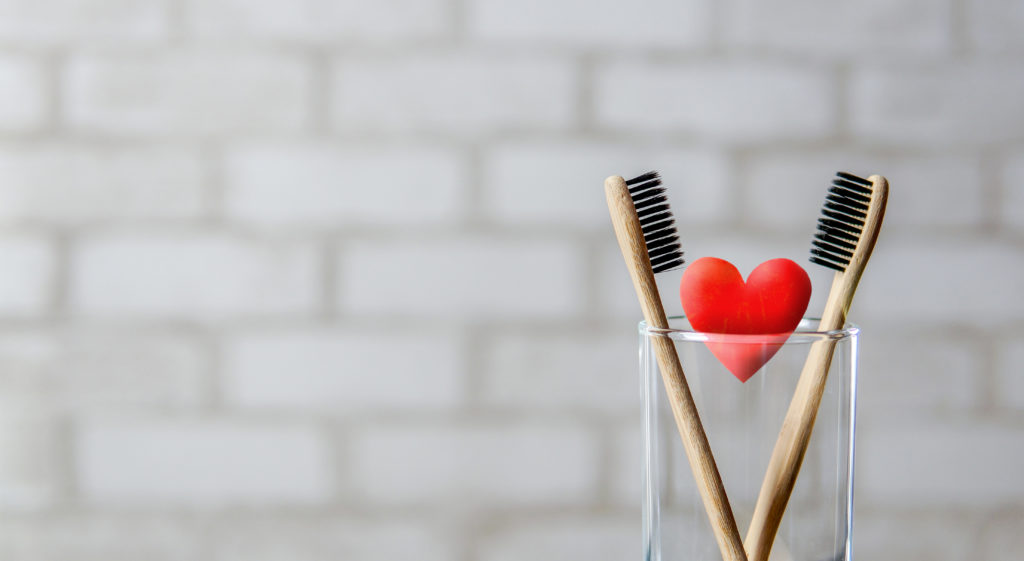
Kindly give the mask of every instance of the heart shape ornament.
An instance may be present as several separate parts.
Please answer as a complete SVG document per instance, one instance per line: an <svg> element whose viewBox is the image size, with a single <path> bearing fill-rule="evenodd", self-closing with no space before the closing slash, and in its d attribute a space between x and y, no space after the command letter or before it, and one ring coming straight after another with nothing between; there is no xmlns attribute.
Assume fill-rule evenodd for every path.
<svg viewBox="0 0 1024 561"><path fill-rule="evenodd" d="M710 257L705 257L693 262L685 271L680 282L680 297L684 311L694 330L705 333L755 335L763 335L752 342L706 341L707 348L742 382L747 381L777 352L799 324L808 305L812 288L809 276L801 266L791 260L782 258L765 261L753 270L745 283L737 268L726 260Z"/></svg>

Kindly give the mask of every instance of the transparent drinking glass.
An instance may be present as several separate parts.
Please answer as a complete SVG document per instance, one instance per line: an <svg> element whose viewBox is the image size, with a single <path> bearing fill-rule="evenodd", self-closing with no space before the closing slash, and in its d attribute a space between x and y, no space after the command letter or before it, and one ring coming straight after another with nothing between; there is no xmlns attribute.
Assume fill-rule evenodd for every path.
<svg viewBox="0 0 1024 561"><path fill-rule="evenodd" d="M670 409L652 343L653 337L669 337L674 343L711 446L742 537L746 535L766 468L808 353L813 345L834 345L834 354L809 446L773 546L770 561L851 561L852 507L858 327L851 325L837 331L817 332L818 320L807 317L774 355L747 383L740 382L712 353L705 343L760 344L763 336L710 334L693 331L684 317L670 318L670 330L657 330L640 323L640 359L643 402L643 552L645 561L721 561L721 557Z"/></svg>

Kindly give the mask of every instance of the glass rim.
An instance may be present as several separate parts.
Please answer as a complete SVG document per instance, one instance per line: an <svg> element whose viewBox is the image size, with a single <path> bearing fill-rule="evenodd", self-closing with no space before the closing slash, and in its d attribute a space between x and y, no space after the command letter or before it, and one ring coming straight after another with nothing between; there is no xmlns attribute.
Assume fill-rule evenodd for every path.
<svg viewBox="0 0 1024 561"><path fill-rule="evenodd" d="M803 317L796 330L789 334L737 334L715 333L697 331L690 328L659 328L649 327L644 319L638 323L639 333L644 336L666 336L675 341L750 343L763 344L767 342L784 344L799 343L810 343L820 341L838 341L855 338L860 332L859 325L847 322L842 329L823 331L817 331L808 327L820 324L820 318L814 317ZM668 316L670 324L674 320L686 320L686 315Z"/></svg>

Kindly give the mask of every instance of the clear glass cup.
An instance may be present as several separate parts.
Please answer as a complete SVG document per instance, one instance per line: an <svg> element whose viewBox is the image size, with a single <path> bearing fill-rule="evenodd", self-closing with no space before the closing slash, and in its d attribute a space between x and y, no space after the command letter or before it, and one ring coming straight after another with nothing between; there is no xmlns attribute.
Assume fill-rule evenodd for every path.
<svg viewBox="0 0 1024 561"><path fill-rule="evenodd" d="M758 336L695 333L683 317L670 318L670 330L653 330L640 323L640 357L643 410L644 471L643 476L643 552L645 561L721 561L721 556L697 489L667 399L652 343L653 336L672 338L706 432L742 537L746 534L766 468L811 345L835 345L834 354L812 435L798 478L774 543L770 561L851 561L852 508L858 327L851 325L834 332L817 332L818 319L806 318L766 364L745 383L740 382L711 352L705 343L754 344L765 340Z"/></svg>

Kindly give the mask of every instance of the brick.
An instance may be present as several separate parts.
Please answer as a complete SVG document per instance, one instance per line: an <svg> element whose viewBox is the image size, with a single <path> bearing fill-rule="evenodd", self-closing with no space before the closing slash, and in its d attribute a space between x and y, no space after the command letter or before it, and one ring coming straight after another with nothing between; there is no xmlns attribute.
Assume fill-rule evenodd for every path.
<svg viewBox="0 0 1024 561"><path fill-rule="evenodd" d="M8 395L24 395L48 404L60 411L98 411L113 408L147 410L163 408L191 408L201 403L206 385L205 376L208 363L200 345L193 339L169 333L142 334L119 331L90 330L59 332L40 331L1 333L0 339L0 391Z"/></svg>
<svg viewBox="0 0 1024 561"><path fill-rule="evenodd" d="M47 84L42 66L27 57L4 54L0 56L0 132L26 132L38 129L48 118L48 96L46 92ZM0 15L0 22L5 22L5 18Z"/></svg>
<svg viewBox="0 0 1024 561"><path fill-rule="evenodd" d="M312 78L310 67L299 59L289 55L192 51L170 51L104 56L81 55L71 58L64 71L66 87L64 109L71 127L80 131L121 135L206 134L294 132L309 125Z"/></svg>
<svg viewBox="0 0 1024 561"><path fill-rule="evenodd" d="M902 320L980 325L1019 320L1024 314L1024 302L1016 296L1024 281L1024 256L1016 247L995 241L981 243L955 240L887 241L880 239L860 286L856 300L851 310L851 318L866 318L864 322ZM979 272L996 272L1000 274L986 274L984 288L979 290ZM928 279L941 279L941 282L926 282Z"/></svg>
<svg viewBox="0 0 1024 561"><path fill-rule="evenodd" d="M303 243L288 241L257 243L225 235L201 234L178 236L167 234L125 234L99 234L83 239L71 256L70 307L78 314L90 316L151 317L208 320L220 320L240 317L283 316L307 313L314 309L317 300L320 268L313 248Z"/></svg>
<svg viewBox="0 0 1024 561"><path fill-rule="evenodd" d="M38 221L63 225L113 220L175 219L196 218L203 214L205 203L203 168L198 153L190 150L162 147L122 147L112 148L67 143L8 147L0 149L0 197L5 202L0 208L0 216L7 220Z"/></svg>
<svg viewBox="0 0 1024 561"><path fill-rule="evenodd" d="M50 44L72 42L154 41L165 38L168 32L169 6L165 0L148 0L133 2L109 0L4 0L0 4L0 40L26 44Z"/></svg>
<svg viewBox="0 0 1024 561"><path fill-rule="evenodd" d="M1013 561L1024 546L1024 535L1020 530L1024 525L1024 515L1018 514L1007 514L993 523L985 525L984 536L980 541L980 550L987 561Z"/></svg>
<svg viewBox="0 0 1024 561"><path fill-rule="evenodd" d="M342 311L360 314L411 314L434 317L466 319L489 318L562 318L582 311L582 274L581 251L563 242L456 240L422 241L407 239L399 241L363 242L353 243L339 254L340 266L337 298Z"/></svg>
<svg viewBox="0 0 1024 561"><path fill-rule="evenodd" d="M1004 163L1002 170L1002 199L999 204L1000 219L1003 226L1017 232L1024 232L1024 153L1019 153Z"/></svg>
<svg viewBox="0 0 1024 561"><path fill-rule="evenodd" d="M334 126L341 132L375 131L392 132L450 132L469 135L498 131L525 130L559 130L567 128L574 120L577 80L574 68L566 61L556 57L534 58L523 57L443 56L412 55L401 59L343 60L334 66L331 105Z"/></svg>
<svg viewBox="0 0 1024 561"><path fill-rule="evenodd" d="M874 0L858 3L856 7L840 1L806 3L796 0L777 0L771 1L737 0L726 4L726 37L729 42L750 48L774 50L806 56L836 56L883 55L887 58L898 56L942 55L949 52L952 42L952 3L923 0Z"/></svg>
<svg viewBox="0 0 1024 561"><path fill-rule="evenodd" d="M610 481L609 490L612 503L622 508L639 509L642 503L644 466L646 461L643 432L641 428L642 415L638 413L631 421L616 428L611 434L611 448ZM660 489L667 489L667 473L662 469L658 483Z"/></svg>
<svg viewBox="0 0 1024 561"><path fill-rule="evenodd" d="M981 403L982 381L977 374L977 365L983 361L983 356L966 341L944 336L925 337L869 324L865 326L861 335L858 390L859 423L884 426L896 419L905 420L935 418L951 415L963 416Z"/></svg>
<svg viewBox="0 0 1024 561"><path fill-rule="evenodd" d="M232 0L188 0L187 5L187 26L192 33L203 38L248 38L320 43L354 40L372 42L391 42L396 40L440 37L449 31L449 6L442 0L390 0L369 4L352 0L339 1L319 0L284 1L277 0L251 4L239 3Z"/></svg>
<svg viewBox="0 0 1024 561"><path fill-rule="evenodd" d="M622 519L575 517L555 520L537 519L505 526L492 535L480 539L475 559L482 561L512 561L524 559L588 559L596 561L608 561L626 559L639 555L642 549L638 539L640 528L639 518Z"/></svg>
<svg viewBox="0 0 1024 561"><path fill-rule="evenodd" d="M61 491L61 464L62 455L59 443L60 426L55 416L50 414L40 399L23 394L8 394L0 398L0 445L4 452L0 457L0 496L3 500L2 509L6 511L38 511L52 507L59 499Z"/></svg>
<svg viewBox="0 0 1024 561"><path fill-rule="evenodd" d="M259 144L229 151L226 164L226 212L230 218L260 225L313 225L323 227L336 227L354 224L390 224L443 223L457 217L468 182L462 157L450 150L430 148L365 149L354 146L312 145L273 145Z"/></svg>
<svg viewBox="0 0 1024 561"><path fill-rule="evenodd" d="M86 501L105 504L212 508L236 505L311 505L325 502L332 491L330 456L325 443L311 427L281 423L271 426L239 426L225 422L120 420L92 421L78 429L74 442L76 484Z"/></svg>
<svg viewBox="0 0 1024 561"><path fill-rule="evenodd" d="M51 303L55 277L56 262L52 249L48 243L38 239L6 235L0 242L0 270L4 271L0 286L0 316L9 316L20 317L36 315L46 312Z"/></svg>
<svg viewBox="0 0 1024 561"><path fill-rule="evenodd" d="M876 173L887 177L892 187L885 217L885 231L903 230L914 231L923 227L961 227L980 226L985 220L985 194L982 189L962 187L982 184L980 166L975 159L948 155L903 157L877 156L845 152L801 154L768 154L755 158L749 165L745 175L743 203L747 220L755 225L807 235L809 242L831 181L837 171L848 171L866 177Z"/></svg>
<svg viewBox="0 0 1024 561"><path fill-rule="evenodd" d="M351 480L360 497L373 503L388 505L410 505L427 504L450 508L558 505L588 503L596 492L598 460L596 439L581 429L552 427L445 427L413 426L409 427L367 428L353 437L351 443Z"/></svg>
<svg viewBox="0 0 1024 561"><path fill-rule="evenodd" d="M1020 365L1024 363L1024 337L1018 337L1002 342L996 353L995 368L996 398L999 403L1024 413L1024 384L1020 384Z"/></svg>
<svg viewBox="0 0 1024 561"><path fill-rule="evenodd" d="M637 413L640 405L637 377L636 338L625 329L614 335L598 335L581 333L528 336L516 335L494 335L483 348L485 364L482 372L481 391L483 400L489 407L539 409L562 411L578 409L622 413Z"/></svg>
<svg viewBox="0 0 1024 561"><path fill-rule="evenodd" d="M864 514L858 511L854 527L854 548L858 557L880 561L957 561L974 557L977 551L977 528L965 523L962 517L943 514L914 512L905 515L878 513Z"/></svg>
<svg viewBox="0 0 1024 561"><path fill-rule="evenodd" d="M967 23L969 42L974 49L987 53L1006 52L1020 52L1024 47L1024 6L1013 0L997 0L984 2L971 2L966 5L967 13L965 18Z"/></svg>
<svg viewBox="0 0 1024 561"><path fill-rule="evenodd" d="M669 191L674 216L689 223L708 223L727 219L731 192L728 163L724 155L713 151L692 149L668 149L630 144L592 143L531 143L504 143L484 153L483 205L488 215L503 223L583 226L607 229L609 224L605 198L594 193L600 193L604 179L611 175L636 176L650 169L658 169L667 185L677 187Z"/></svg>
<svg viewBox="0 0 1024 561"><path fill-rule="evenodd" d="M219 531L215 541L213 557L214 561L330 561L338 559L349 561L389 561L397 559L414 559L426 561L446 561L458 557L451 540L431 524L390 519L381 523L358 519L339 519L319 517L314 520L278 519L241 523Z"/></svg>
<svg viewBox="0 0 1024 561"><path fill-rule="evenodd" d="M224 353L225 372L224 393L227 402L238 407L300 410L319 410L343 414L355 411L371 412L442 409L454 406L462 399L465 373L460 356L460 342L450 335L328 330L300 331L290 330L248 333L229 338Z"/></svg>
<svg viewBox="0 0 1024 561"><path fill-rule="evenodd" d="M858 438L857 483L861 497L869 504L882 506L911 504L922 507L959 506L993 507L1018 504L1024 497L1024 489L1017 482L1024 465L1024 453L1019 446L1023 433L1019 430L990 425L946 424L933 424L925 426L906 426L892 425L872 430L863 430ZM962 461L957 461L950 455L953 450Z"/></svg>
<svg viewBox="0 0 1024 561"><path fill-rule="evenodd" d="M111 561L129 561L135 559L145 559L155 561L186 561L200 557L201 529L195 525L149 516L120 517L91 513L87 515L50 517L36 521L6 521L0 525L0 551L6 557L23 561L77 561L85 559L103 559Z"/></svg>
<svg viewBox="0 0 1024 561"><path fill-rule="evenodd" d="M858 137L867 141L924 145L963 145L996 143L1024 138L1024 116L1017 109L1020 100L1024 95L1024 84L1018 65L983 64L952 64L937 68L898 67L868 68L854 72L851 78L850 104L851 128Z"/></svg>
<svg viewBox="0 0 1024 561"><path fill-rule="evenodd" d="M720 63L673 63L620 60L600 65L596 71L594 101L594 115L599 126L617 130L656 132L679 132L717 139L737 141L821 137L831 132L835 122L835 108L830 93L834 88L824 74L810 67L776 64Z"/></svg>
<svg viewBox="0 0 1024 561"><path fill-rule="evenodd" d="M590 47L688 47L706 43L710 35L711 3L704 0L688 0L681 2L662 0L644 0L628 5L605 0L588 4L588 10L578 10L579 6L570 0L543 1L533 0L511 4L495 0L474 0L468 4L468 18L471 34L478 39L536 44L568 45Z"/></svg>

